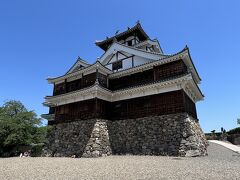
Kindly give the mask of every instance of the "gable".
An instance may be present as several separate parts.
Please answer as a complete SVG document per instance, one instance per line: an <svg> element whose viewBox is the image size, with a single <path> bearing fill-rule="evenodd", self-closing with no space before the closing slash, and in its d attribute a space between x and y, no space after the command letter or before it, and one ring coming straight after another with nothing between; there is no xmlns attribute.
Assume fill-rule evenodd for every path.
<svg viewBox="0 0 240 180"><path fill-rule="evenodd" d="M89 64L88 64L83 60L79 58L78 58L74 65L70 68L66 74L72 73L78 71L78 70L83 69L89 66Z"/></svg>
<svg viewBox="0 0 240 180"><path fill-rule="evenodd" d="M131 57L132 56L134 55L121 51L116 51L116 52L110 55L106 61L107 63L105 64L113 63L117 61L123 60Z"/></svg>
<svg viewBox="0 0 240 180"><path fill-rule="evenodd" d="M123 54L129 57L132 56L138 56L147 59L154 60L158 60L162 57L164 57L164 55L157 53L155 53L144 51L143 50L131 47L117 43L114 43L101 57L99 60L103 65L107 65L111 59L112 62L115 57L116 59L116 53L119 52L121 53L120 57L124 56L121 54Z"/></svg>

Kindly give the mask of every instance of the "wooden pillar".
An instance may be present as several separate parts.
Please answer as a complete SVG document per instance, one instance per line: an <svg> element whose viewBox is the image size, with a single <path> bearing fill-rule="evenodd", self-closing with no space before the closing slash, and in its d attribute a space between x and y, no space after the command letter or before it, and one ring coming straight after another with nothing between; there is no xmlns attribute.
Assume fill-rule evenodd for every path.
<svg viewBox="0 0 240 180"><path fill-rule="evenodd" d="M65 92L66 94L68 92L67 87L67 80L65 78L64 82Z"/></svg>
<svg viewBox="0 0 240 180"><path fill-rule="evenodd" d="M98 80L99 76L98 71L98 67L96 70L96 80Z"/></svg>
<svg viewBox="0 0 240 180"><path fill-rule="evenodd" d="M185 99L185 94L184 90L181 90L182 94L182 99L183 97L182 101L183 105L183 111L186 112L187 112L187 104L185 103L187 103Z"/></svg>
<svg viewBox="0 0 240 180"><path fill-rule="evenodd" d="M84 74L82 72L82 76L80 84L81 88L83 88L84 79L83 78Z"/></svg>
<svg viewBox="0 0 240 180"><path fill-rule="evenodd" d="M153 78L155 82L156 80L156 69L154 65L153 70Z"/></svg>
<svg viewBox="0 0 240 180"><path fill-rule="evenodd" d="M116 61L118 61L118 52L117 50L116 57ZM118 69L117 70L118 72Z"/></svg>
<svg viewBox="0 0 240 180"><path fill-rule="evenodd" d="M117 50L116 57L116 61L118 61L118 52Z"/></svg>
<svg viewBox="0 0 240 180"><path fill-rule="evenodd" d="M54 81L53 86L54 84L53 91L53 97L55 94L55 87L56 85Z"/></svg>
<svg viewBox="0 0 240 180"><path fill-rule="evenodd" d="M134 44L136 44L136 32L134 35Z"/></svg>
<svg viewBox="0 0 240 180"><path fill-rule="evenodd" d="M132 67L134 67L134 56L132 56Z"/></svg>

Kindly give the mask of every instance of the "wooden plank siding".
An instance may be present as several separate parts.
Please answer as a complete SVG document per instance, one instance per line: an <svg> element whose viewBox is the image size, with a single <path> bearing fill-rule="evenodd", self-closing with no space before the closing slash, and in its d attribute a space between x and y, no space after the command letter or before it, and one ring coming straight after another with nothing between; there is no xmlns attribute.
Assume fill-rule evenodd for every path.
<svg viewBox="0 0 240 180"><path fill-rule="evenodd" d="M163 115L170 114L187 112L195 118L197 119L195 103L187 96L183 90L178 90L180 91L175 91L154 95L136 98L114 102L108 102L97 98L89 100L59 106L55 108L55 121L49 122L50 124L68 122L72 121L89 119L96 118L100 118L112 120L128 119L141 117Z"/></svg>
<svg viewBox="0 0 240 180"><path fill-rule="evenodd" d="M184 100L183 91L172 91L174 92L170 92L154 95L142 97L126 100L115 102L112 103L110 110L109 119L114 120L123 119L136 118L148 116L162 115L169 114L185 112Z"/></svg>
<svg viewBox="0 0 240 180"><path fill-rule="evenodd" d="M113 79L109 79L109 89L112 90L116 90L126 88L133 86L141 85L142 84L146 84L154 81L153 74L153 69L152 69L138 73L133 74L128 76L120 77L122 78Z"/></svg>
<svg viewBox="0 0 240 180"><path fill-rule="evenodd" d="M100 99L94 98L94 99L72 103L64 105L59 106L55 108L55 121L51 124L58 123L68 122L72 121L89 119L96 118L107 118L107 114L106 116L107 111L107 107L108 103L107 102Z"/></svg>
<svg viewBox="0 0 240 180"><path fill-rule="evenodd" d="M156 66L152 69L126 76L120 78L112 79L109 80L109 89L112 90L117 90L139 85L144 84L151 83L155 81L158 81L163 80L181 75L187 73L187 67L182 60L178 60L178 61L173 62L162 65Z"/></svg>
<svg viewBox="0 0 240 180"><path fill-rule="evenodd" d="M117 90L127 88L134 86L151 83L155 81L163 80L166 79L181 75L187 73L187 68L183 61L182 60L178 60L178 61L173 62L162 65L156 66L152 69L137 73L122 77L114 79L109 79L109 87L107 87L107 80L108 82L107 76L97 72L86 75L85 75L80 79L69 82L66 82L55 85L54 88L53 95L58 95L66 93L88 87L94 84L96 80L96 78L98 78L100 85L111 90Z"/></svg>
<svg viewBox="0 0 240 180"><path fill-rule="evenodd" d="M99 82L103 87L107 87L107 76L103 75L104 74L98 73L98 76L96 72L94 73L93 73L86 75L79 79L73 81L61 83L54 86L53 95L58 95L74 91L85 88L91 86L95 83L97 76L99 80Z"/></svg>
<svg viewBox="0 0 240 180"><path fill-rule="evenodd" d="M164 64L160 66L155 66L154 69L154 76L156 81L158 80L162 80L177 76L187 73L187 67L182 60L178 60L170 63Z"/></svg>

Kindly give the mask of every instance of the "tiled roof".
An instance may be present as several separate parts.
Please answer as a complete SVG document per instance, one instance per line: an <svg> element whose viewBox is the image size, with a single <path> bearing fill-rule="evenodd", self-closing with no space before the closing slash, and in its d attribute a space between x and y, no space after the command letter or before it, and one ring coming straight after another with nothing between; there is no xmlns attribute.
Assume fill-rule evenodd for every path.
<svg viewBox="0 0 240 180"><path fill-rule="evenodd" d="M140 32L143 39L149 39L149 37L143 29L140 23L138 22L136 25L121 33L117 34L116 35L106 39L105 40L96 42L95 44L104 50L107 50L109 44L111 44L114 40L115 39L119 40L120 39L125 36L127 36L134 32Z"/></svg>

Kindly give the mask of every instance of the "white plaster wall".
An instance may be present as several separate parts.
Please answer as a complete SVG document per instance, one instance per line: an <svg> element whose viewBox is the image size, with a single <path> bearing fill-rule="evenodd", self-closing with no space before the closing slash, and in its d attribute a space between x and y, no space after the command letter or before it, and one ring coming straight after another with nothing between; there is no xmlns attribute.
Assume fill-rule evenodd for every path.
<svg viewBox="0 0 240 180"><path fill-rule="evenodd" d="M134 66L136 66L144 64L148 62L152 61L152 60L137 56L134 56ZM123 63L123 68L117 70L120 71L126 69L132 68L132 57L125 59L121 62ZM112 64L110 64L105 67L109 68L111 71L112 69ZM113 61L110 62L114 62L116 59Z"/></svg>
<svg viewBox="0 0 240 180"><path fill-rule="evenodd" d="M123 60L123 68L121 69L127 69L132 67L132 58L128 58L128 59Z"/></svg>
<svg viewBox="0 0 240 180"><path fill-rule="evenodd" d="M148 62L152 61L152 60L137 56L134 56L134 66L136 66L147 63Z"/></svg>
<svg viewBox="0 0 240 180"><path fill-rule="evenodd" d="M126 57L119 53L118 54L118 58L119 60L125 58L126 58ZM116 53L114 56L109 63L112 63L116 61Z"/></svg>
<svg viewBox="0 0 240 180"><path fill-rule="evenodd" d="M111 70L112 70L112 64L110 64L106 65L107 68Z"/></svg>

